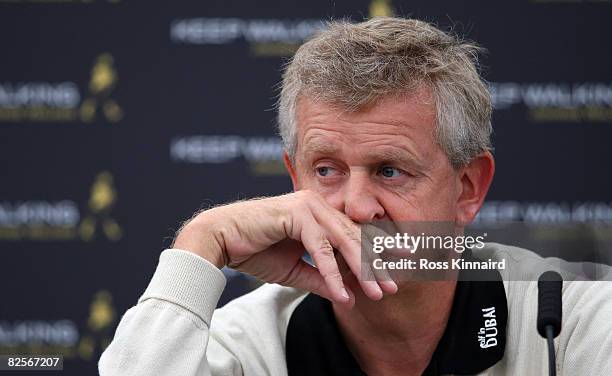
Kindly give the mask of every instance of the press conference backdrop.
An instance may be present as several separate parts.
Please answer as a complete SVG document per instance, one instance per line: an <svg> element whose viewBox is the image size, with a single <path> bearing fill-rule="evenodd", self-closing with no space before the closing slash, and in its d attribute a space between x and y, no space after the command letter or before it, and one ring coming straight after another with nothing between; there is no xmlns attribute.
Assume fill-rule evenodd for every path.
<svg viewBox="0 0 612 376"><path fill-rule="evenodd" d="M481 43L488 51L481 64L492 91L494 106L494 139L497 174L481 216L490 221L507 220L539 223L612 222L610 163L612 159L612 57L609 26L612 16L610 1L435 1L335 0L138 2L134 1L0 0L0 251L0 354L48 353L65 355L64 375L95 375L97 359L112 337L121 314L136 302L152 275L160 252L169 245L177 226L199 208L243 198L284 193L292 189L282 164L282 149L275 131L274 104L282 66L300 43L330 19L347 18L354 20L394 14L421 18ZM255 281L228 270L229 284L220 304L253 288Z"/></svg>

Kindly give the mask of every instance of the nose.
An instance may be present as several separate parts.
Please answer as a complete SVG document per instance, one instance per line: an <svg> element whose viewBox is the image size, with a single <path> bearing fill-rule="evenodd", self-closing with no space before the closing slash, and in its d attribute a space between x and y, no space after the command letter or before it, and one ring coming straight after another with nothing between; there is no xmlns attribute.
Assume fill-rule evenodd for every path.
<svg viewBox="0 0 612 376"><path fill-rule="evenodd" d="M374 193L372 183L367 176L362 176L358 174L351 174L348 180L345 184L345 188L343 193L344 209L344 213L355 222L362 224L370 223L376 220L382 219L385 215L385 210Z"/></svg>

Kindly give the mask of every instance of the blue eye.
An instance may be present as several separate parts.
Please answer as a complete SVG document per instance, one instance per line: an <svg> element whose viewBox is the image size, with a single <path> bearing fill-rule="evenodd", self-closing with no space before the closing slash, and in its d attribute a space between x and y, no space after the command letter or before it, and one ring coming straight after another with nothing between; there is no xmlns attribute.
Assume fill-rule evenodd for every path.
<svg viewBox="0 0 612 376"><path fill-rule="evenodd" d="M315 170L317 170L317 173L321 176L327 176L330 172L331 169L328 167L319 167Z"/></svg>
<svg viewBox="0 0 612 376"><path fill-rule="evenodd" d="M383 166L380 170L380 174L383 176L387 178L391 178L399 176L400 172L399 170L393 167L387 166Z"/></svg>

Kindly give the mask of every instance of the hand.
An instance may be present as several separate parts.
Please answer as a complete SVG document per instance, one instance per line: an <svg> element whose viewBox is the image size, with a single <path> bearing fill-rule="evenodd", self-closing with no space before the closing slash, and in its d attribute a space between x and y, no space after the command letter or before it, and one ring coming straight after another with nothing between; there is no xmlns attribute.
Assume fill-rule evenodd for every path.
<svg viewBox="0 0 612 376"><path fill-rule="evenodd" d="M215 208L199 213L181 229L174 243L174 248L194 252L219 267L228 266L254 276L265 281L307 290L339 303L351 303L353 294L343 280L334 250L338 251L345 266L354 275L365 295L374 300L382 299L384 293L395 293L398 287L387 274L375 273L379 281L362 281L361 265L361 243L359 227L342 213L332 207L317 193L310 191L299 191L287 195L239 202ZM316 268L301 259L305 249L310 255Z"/></svg>

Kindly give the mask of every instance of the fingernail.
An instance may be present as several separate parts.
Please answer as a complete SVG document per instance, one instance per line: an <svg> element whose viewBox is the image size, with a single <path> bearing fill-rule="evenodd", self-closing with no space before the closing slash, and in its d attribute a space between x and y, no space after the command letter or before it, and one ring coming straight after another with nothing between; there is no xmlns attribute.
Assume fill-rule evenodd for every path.
<svg viewBox="0 0 612 376"><path fill-rule="evenodd" d="M371 290L370 294L370 298L373 300L381 300L384 294L383 291L379 285L377 281L367 281L368 286L370 286L370 290Z"/></svg>
<svg viewBox="0 0 612 376"><path fill-rule="evenodd" d="M383 298L384 296L384 294L381 288L377 286L378 288L376 292L376 294L374 298L372 299L376 300L379 300Z"/></svg>
<svg viewBox="0 0 612 376"><path fill-rule="evenodd" d="M397 292L398 288L397 284L393 281L382 281L382 282L384 285L394 291L393 292L393 293Z"/></svg>
<svg viewBox="0 0 612 376"><path fill-rule="evenodd" d="M345 289L347 288L342 288L342 289L341 293L343 298L347 300L347 301L350 300L350 297L347 290Z"/></svg>

